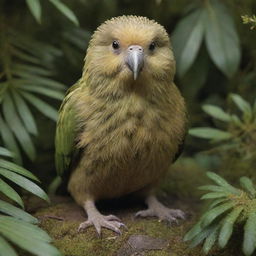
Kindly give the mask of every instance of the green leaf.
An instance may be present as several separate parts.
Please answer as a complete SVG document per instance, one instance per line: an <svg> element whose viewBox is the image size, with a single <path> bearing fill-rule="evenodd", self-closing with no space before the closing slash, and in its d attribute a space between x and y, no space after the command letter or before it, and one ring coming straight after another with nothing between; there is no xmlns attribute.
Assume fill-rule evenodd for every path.
<svg viewBox="0 0 256 256"><path fill-rule="evenodd" d="M2 200L0 200L0 211L4 213L26 222L33 223L35 224L38 223L38 220L34 217L23 210L20 209Z"/></svg>
<svg viewBox="0 0 256 256"><path fill-rule="evenodd" d="M0 155L2 156L9 157L13 157L13 154L8 150L6 148L0 147Z"/></svg>
<svg viewBox="0 0 256 256"><path fill-rule="evenodd" d="M43 68L38 66L25 64L16 63L12 65L12 70L13 74L17 74L18 75L22 73L32 74L35 75L46 76L50 76L54 73L53 72L45 68Z"/></svg>
<svg viewBox="0 0 256 256"><path fill-rule="evenodd" d="M226 202L228 203L224 203L206 212L206 213L202 218L202 227L205 227L209 225L219 216L233 207L234 207L234 202Z"/></svg>
<svg viewBox="0 0 256 256"><path fill-rule="evenodd" d="M24 85L23 87L22 85L22 89L28 91L33 92L47 96L51 98L53 98L59 100L63 100L64 96L64 94L65 93L61 92L51 89L47 88L39 87L34 86L34 87L28 85Z"/></svg>
<svg viewBox="0 0 256 256"><path fill-rule="evenodd" d="M215 226L211 226L206 228L205 228L193 238L190 244L191 249L192 248L195 247L199 244L212 233L215 228Z"/></svg>
<svg viewBox="0 0 256 256"><path fill-rule="evenodd" d="M203 107L202 107L204 111L205 112L214 118L218 119L225 122L230 122L232 119L232 117L221 109L221 108L218 107L213 105L207 104L208 105L203 105Z"/></svg>
<svg viewBox="0 0 256 256"><path fill-rule="evenodd" d="M207 238L206 238L203 246L203 250L205 254L208 254L209 250L210 251L214 244L217 238L218 230L219 230L219 226L218 225L214 227L216 228L213 228L211 232Z"/></svg>
<svg viewBox="0 0 256 256"><path fill-rule="evenodd" d="M48 117L54 121L56 121L58 116L58 112L52 107L38 98L31 94L26 92L21 92L23 97L27 99L30 103L42 113L46 116Z"/></svg>
<svg viewBox="0 0 256 256"><path fill-rule="evenodd" d="M252 255L255 249L256 243L256 214L253 210L249 215L245 225L244 228L244 232L243 249L243 253L247 256L248 256Z"/></svg>
<svg viewBox="0 0 256 256"><path fill-rule="evenodd" d="M173 34L172 39L174 50L175 55L177 60L177 67L179 75L182 76L186 73L193 63L194 62L200 48L202 41L205 28L205 14L206 14L204 9L197 9L181 20L178 24Z"/></svg>
<svg viewBox="0 0 256 256"><path fill-rule="evenodd" d="M215 192L222 192L227 193L227 190L224 188L220 186L210 185L206 185L204 186L200 186L199 189L202 190L207 190Z"/></svg>
<svg viewBox="0 0 256 256"><path fill-rule="evenodd" d="M73 12L74 11L72 11L63 3L59 0L49 0L58 10L72 22L76 25L78 26L79 24L79 22L77 18Z"/></svg>
<svg viewBox="0 0 256 256"><path fill-rule="evenodd" d="M241 55L239 43L239 38L236 30L234 24L233 20L225 6L221 1L213 0L207 2L206 7L208 13L206 16L206 32L205 36L207 49L211 58L217 67L228 77L232 77L237 70L240 62Z"/></svg>
<svg viewBox="0 0 256 256"><path fill-rule="evenodd" d="M0 168L3 168L14 172L22 175L26 177L36 181L39 182L40 182L38 178L33 174L24 168L18 165L11 162L7 161L3 159L0 159Z"/></svg>
<svg viewBox="0 0 256 256"><path fill-rule="evenodd" d="M13 55L17 57L21 60L27 62L29 62L35 64L41 64L40 60L39 59L35 57L30 55L27 53L23 51L18 49L18 48L13 47L12 52Z"/></svg>
<svg viewBox="0 0 256 256"><path fill-rule="evenodd" d="M254 197L255 197L256 193L256 192L253 182L247 177L241 177L239 180L242 188L243 188L248 192Z"/></svg>
<svg viewBox="0 0 256 256"><path fill-rule="evenodd" d="M22 160L19 148L12 133L9 129L5 122L4 121L0 113L0 120L1 126L0 133L5 146L12 152L14 153L14 161L17 163L21 164L22 162Z"/></svg>
<svg viewBox="0 0 256 256"><path fill-rule="evenodd" d="M10 246L10 245L4 238L0 236L0 256L18 256L14 249Z"/></svg>
<svg viewBox="0 0 256 256"><path fill-rule="evenodd" d="M26 128L31 134L36 135L38 134L37 126L36 125L35 120L29 108L26 103L21 96L17 93L13 91L14 103L15 101L16 108L23 123Z"/></svg>
<svg viewBox="0 0 256 256"><path fill-rule="evenodd" d="M28 34L25 35L16 30L8 29L10 41L12 45L37 58L40 60L40 64L45 66L49 68L49 64L55 59L55 57L61 56L62 54L61 50L51 45L46 43L42 43L28 36Z"/></svg>
<svg viewBox="0 0 256 256"><path fill-rule="evenodd" d="M212 193L208 193L204 195L200 198L201 200L214 199L225 197L226 197L230 194L226 192L227 193L221 192L210 192Z"/></svg>
<svg viewBox="0 0 256 256"><path fill-rule="evenodd" d="M193 136L205 139L211 139L217 141L226 140L231 138L232 136L232 134L228 132L223 131L218 129L205 127L201 127L203 128L192 128L189 130L189 134Z"/></svg>
<svg viewBox="0 0 256 256"><path fill-rule="evenodd" d="M32 224L23 222L12 217L4 216L0 216L0 233L9 240L13 243L25 250L36 255L41 256L57 256L61 255L59 251L49 243L51 239L46 232L36 226Z"/></svg>
<svg viewBox="0 0 256 256"><path fill-rule="evenodd" d="M231 115L232 121L233 123L238 126L241 127L243 126L243 123L237 115L233 114Z"/></svg>
<svg viewBox="0 0 256 256"><path fill-rule="evenodd" d="M223 221L223 225L222 226L219 234L218 243L221 248L224 248L229 240L231 236L233 231L233 227L235 222L241 213L243 209L242 205L237 207L233 209L226 217Z"/></svg>
<svg viewBox="0 0 256 256"><path fill-rule="evenodd" d="M5 169L0 168L0 175L2 175L6 178L10 180L18 185L24 189L41 198L49 202L49 199L46 193L37 185L33 182L24 177L17 174L13 172L9 171Z"/></svg>
<svg viewBox="0 0 256 256"><path fill-rule="evenodd" d="M18 193L10 186L4 181L0 178L0 192L1 192L7 197L11 199L17 203L23 208L24 208L24 205L22 200Z"/></svg>
<svg viewBox="0 0 256 256"><path fill-rule="evenodd" d="M227 198L219 198L221 199L216 199L207 207L210 209L211 209L220 204L226 201L227 200L229 199Z"/></svg>
<svg viewBox="0 0 256 256"><path fill-rule="evenodd" d="M241 194L241 191L238 189L237 189L231 185L224 179L215 173L213 172L207 172L206 174L208 178L209 178L213 181L220 186L224 187L226 190L232 193L239 195Z"/></svg>
<svg viewBox="0 0 256 256"><path fill-rule="evenodd" d="M26 0L26 2L31 12L39 24L40 22L41 24L41 5L39 0Z"/></svg>
<svg viewBox="0 0 256 256"><path fill-rule="evenodd" d="M252 115L252 109L249 103L243 99L240 95L234 94L230 94L230 96L232 100L236 105L244 114L247 113L250 115Z"/></svg>
<svg viewBox="0 0 256 256"><path fill-rule="evenodd" d="M19 87L23 87L24 85L33 87L34 86L42 87L46 88L51 88L55 90L59 90L63 91L66 90L66 86L59 82L45 77L32 75L26 73L20 72L19 75L22 78L16 79L14 80L16 85L17 84Z"/></svg>
<svg viewBox="0 0 256 256"><path fill-rule="evenodd" d="M195 224L197 225L192 226L194 227L190 229L185 235L183 240L185 241L183 242L186 242L192 239L199 234L202 230L201 226L201 222L199 220L199 222Z"/></svg>
<svg viewBox="0 0 256 256"><path fill-rule="evenodd" d="M31 160L34 160L36 155L35 148L31 139L31 138L21 122L16 112L13 101L10 95L6 94L4 98L3 105L3 113L6 121L10 129L12 130L24 151Z"/></svg>

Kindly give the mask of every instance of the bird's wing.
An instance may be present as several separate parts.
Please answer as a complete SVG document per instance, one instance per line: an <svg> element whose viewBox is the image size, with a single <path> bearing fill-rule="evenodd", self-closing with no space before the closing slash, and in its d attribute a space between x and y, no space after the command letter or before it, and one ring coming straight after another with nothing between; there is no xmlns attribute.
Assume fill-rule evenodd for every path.
<svg viewBox="0 0 256 256"><path fill-rule="evenodd" d="M60 177L70 166L71 162L74 158L76 154L75 141L76 136L78 131L76 129L75 111L73 105L71 101L71 97L80 90L79 83L77 83L70 88L67 92L59 111L59 115L57 123L55 139L55 163L57 172Z"/></svg>

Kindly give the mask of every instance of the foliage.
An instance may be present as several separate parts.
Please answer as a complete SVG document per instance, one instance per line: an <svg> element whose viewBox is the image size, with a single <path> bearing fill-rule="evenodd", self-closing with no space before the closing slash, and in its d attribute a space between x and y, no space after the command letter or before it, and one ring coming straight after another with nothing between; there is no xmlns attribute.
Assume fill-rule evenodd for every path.
<svg viewBox="0 0 256 256"><path fill-rule="evenodd" d="M244 16L241 16L244 24L249 24L252 26L250 27L253 31L253 29L256 29L256 16L254 15L250 16L246 15L242 15Z"/></svg>
<svg viewBox="0 0 256 256"><path fill-rule="evenodd" d="M239 39L232 17L229 15L225 5L221 2L217 0L209 0L196 6L192 5L186 13L185 17L178 23L173 34L173 42L177 63L178 73L181 77L187 72L194 62L198 54L203 41L204 39L210 57L217 67L228 77L232 77L237 70L239 65L241 55L239 43Z"/></svg>
<svg viewBox="0 0 256 256"><path fill-rule="evenodd" d="M23 210L13 205L4 199L0 199L0 222L0 248L1 246L0 255L3 256L15 256L18 254L9 242L27 251L36 255L53 256L61 255L60 254L57 249L50 244L51 240L48 234L37 226L38 222L36 218L24 211L24 205L20 195L4 180L9 180L21 187L22 189L26 190L47 201L49 201L49 199L45 192L33 181L38 182L40 181L30 172L18 165L4 159L2 157L11 157L12 155L9 151L4 148L0 147L0 170L0 191L4 196L23 208Z"/></svg>
<svg viewBox="0 0 256 256"><path fill-rule="evenodd" d="M256 140L255 142L256 134L256 101L252 106L238 94L230 94L230 98L240 112L240 115L230 112L231 113L226 112L219 107L211 104L203 105L203 110L209 115L216 120L220 121L219 125L222 129L208 127L196 128L191 128L188 133L193 136L210 140L214 144L218 144L217 150L223 152L236 152L238 157L245 159L254 158L256 157Z"/></svg>
<svg viewBox="0 0 256 256"><path fill-rule="evenodd" d="M15 158L16 162L21 162L21 156L17 141L19 142L20 146L31 160L35 160L35 149L31 137L37 135L38 131L35 119L30 109L30 105L37 109L46 116L55 121L57 117L57 111L37 96L41 95L59 100L63 99L65 86L62 84L48 77L54 75L50 67L54 57L61 54L59 50L49 45L40 43L32 39L27 36L23 36L16 31L7 30L6 33L2 32L0 39L0 47L4 50L0 57L1 64L3 65L1 88L0 101L0 109L2 113L0 115L1 127L0 132L4 145L15 153Z"/></svg>
<svg viewBox="0 0 256 256"><path fill-rule="evenodd" d="M73 11L69 8L60 0L47 0L51 3L65 16L72 22L76 25L79 25L79 22ZM42 10L40 0L26 0L26 2L33 16L34 16L38 23L41 23L42 15Z"/></svg>
<svg viewBox="0 0 256 256"><path fill-rule="evenodd" d="M237 226L240 230L244 224L244 232L242 249L244 254L248 256L252 255L256 247L256 190L255 186L249 178L245 177L240 178L240 182L242 189L235 188L218 175L212 172L208 172L207 175L216 185L208 185L200 187L200 189L209 191L207 194L203 195L201 199L206 200L211 199L212 201L206 212L202 215L198 223L185 235L184 240L187 241L191 241L191 247L195 247L204 241L203 250L207 255L216 242L220 248L224 248L227 244L231 237L234 229Z"/></svg>

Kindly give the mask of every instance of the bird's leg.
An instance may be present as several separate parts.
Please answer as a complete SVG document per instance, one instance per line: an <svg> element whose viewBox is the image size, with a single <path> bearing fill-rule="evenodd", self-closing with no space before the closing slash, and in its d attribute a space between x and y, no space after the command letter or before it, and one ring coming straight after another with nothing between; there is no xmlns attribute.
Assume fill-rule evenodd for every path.
<svg viewBox="0 0 256 256"><path fill-rule="evenodd" d="M101 214L96 208L94 200L86 200L83 207L87 213L88 217L88 220L80 224L78 230L79 231L83 230L91 226L94 226L99 236L101 233L101 228L103 227L111 230L119 234L121 234L120 227L126 227L121 221L119 218L113 215L108 215L106 216Z"/></svg>
<svg viewBox="0 0 256 256"><path fill-rule="evenodd" d="M148 197L147 195L146 201L145 201L148 206L148 209L140 211L136 213L136 217L158 217L159 219L160 220L167 221L170 223L174 222L178 223L178 219L185 219L185 215L184 212L178 209L171 209L165 206L160 202L158 200L155 195L149 195Z"/></svg>

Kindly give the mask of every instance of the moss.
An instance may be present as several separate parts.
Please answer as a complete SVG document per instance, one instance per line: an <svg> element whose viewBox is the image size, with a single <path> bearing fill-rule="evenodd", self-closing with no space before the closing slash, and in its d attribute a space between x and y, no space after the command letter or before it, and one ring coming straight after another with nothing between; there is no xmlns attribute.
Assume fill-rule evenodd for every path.
<svg viewBox="0 0 256 256"><path fill-rule="evenodd" d="M128 230L127 231L123 230L123 234L119 236L116 235L111 231L104 229L103 230L101 239L97 236L94 228L92 227L82 232L77 232L77 229L82 220L84 222L83 211L73 203L61 203L39 210L35 215L41 219L41 227L47 231L52 237L55 244L65 256L107 256L116 255L118 251L128 240L131 235L147 235L151 237L160 238L167 240L169 244L162 250L158 250L146 251L144 254L148 256L203 256L200 246L192 249L188 247L188 244L183 242L184 235L195 222L197 219L195 213L198 206L191 204L190 207L194 217L186 221L181 221L179 225L168 225L155 219L138 219L133 217L133 213L121 212L119 215L127 226ZM236 253L231 254L229 250L221 252L219 250L215 250L210 256L236 256ZM53 219L56 217L63 217L65 220ZM184 208L188 207L187 202Z"/></svg>
<svg viewBox="0 0 256 256"><path fill-rule="evenodd" d="M134 212L138 210L126 208L117 214L128 227L127 231L123 230L123 234L119 237L111 231L103 229L103 233L101 238L98 237L94 228L92 227L80 233L76 231L80 223L85 220L85 216L83 210L71 202L66 200L65 202L60 202L55 205L45 208L40 209L35 215L41 219L41 227L47 231L51 235L56 246L66 256L82 256L86 255L91 256L106 256L117 255L117 253L127 242L131 235L147 235L151 237L160 238L168 241L168 245L163 250L157 250L145 251L142 255L149 256L204 256L200 246L193 248L189 248L188 244L183 242L183 238L185 234L195 223L198 219L197 215L200 211L197 204L193 203L193 200L188 201L180 200L171 203L183 209L188 209L193 217L185 221L181 221L179 225L168 225L155 219L138 219L133 217ZM242 246L236 242L242 240L236 236L231 242L229 246L226 250L220 250L216 248L208 255L215 256L241 256L240 247ZM191 167L187 167L188 172ZM190 178L186 177L185 180Z"/></svg>

